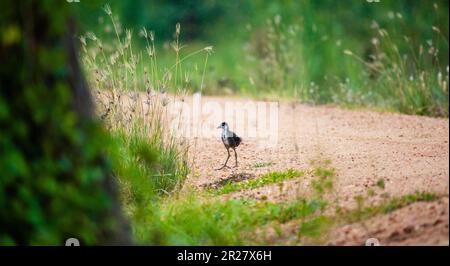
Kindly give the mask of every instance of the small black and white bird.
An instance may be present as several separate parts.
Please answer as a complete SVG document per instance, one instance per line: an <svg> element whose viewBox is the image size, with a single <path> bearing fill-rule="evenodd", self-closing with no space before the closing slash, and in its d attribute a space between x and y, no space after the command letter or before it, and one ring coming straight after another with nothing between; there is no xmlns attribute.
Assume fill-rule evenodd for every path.
<svg viewBox="0 0 450 266"><path fill-rule="evenodd" d="M226 149L227 149L228 155L228 156L223 166L216 170L220 170L227 166L227 163L230 157L230 153L229 150L231 147L234 151L235 155L235 167L239 166L238 165L236 149L235 148L239 146L242 140L242 139L233 132L229 130L229 126L226 122L222 122L218 128L222 128L222 133L221 138Z"/></svg>

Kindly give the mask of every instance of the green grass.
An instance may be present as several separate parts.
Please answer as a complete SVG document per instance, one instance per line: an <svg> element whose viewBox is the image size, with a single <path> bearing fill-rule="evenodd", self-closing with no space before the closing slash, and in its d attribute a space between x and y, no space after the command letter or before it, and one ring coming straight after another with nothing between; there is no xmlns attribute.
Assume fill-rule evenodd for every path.
<svg viewBox="0 0 450 266"><path fill-rule="evenodd" d="M385 187L385 183L384 179L380 178L376 183L376 186L380 188L380 189L384 189Z"/></svg>
<svg viewBox="0 0 450 266"><path fill-rule="evenodd" d="M357 197L358 205L359 207L355 210L341 215L341 219L347 223L352 223L361 221L380 214L386 214L411 204L417 202L429 202L437 200L440 196L438 194L427 192L418 192L406 195L401 197L385 200L382 204L375 206L371 206L363 207L363 197Z"/></svg>
<svg viewBox="0 0 450 266"><path fill-rule="evenodd" d="M308 237L316 238L322 236L324 231L329 228L329 227L333 222L332 218L322 215L320 215L312 219L301 223L298 229L298 236L301 237L307 236Z"/></svg>
<svg viewBox="0 0 450 266"><path fill-rule="evenodd" d="M252 239L247 236L258 227L273 222L283 223L298 218L306 218L316 213L325 207L325 203L319 200L299 200L288 203L277 203L237 200L231 200L223 202L219 200L203 202L196 196L183 196L176 200L169 200L159 206L152 207L159 212L154 212L148 216L145 223L135 225L135 237L142 243L154 243L162 245L239 245L251 243Z"/></svg>
<svg viewBox="0 0 450 266"><path fill-rule="evenodd" d="M410 194L400 197L384 201L382 204L378 205L359 208L343 213L338 212L335 216L328 216L321 214L300 223L297 233L299 237L321 238L326 231L336 225L343 224L349 224L362 221L381 214L387 214L416 202L431 202L440 198L441 196L435 193L423 192L415 192L417 193ZM363 197L356 197L356 201L360 201L364 199ZM362 203L359 202L358 205Z"/></svg>
<svg viewBox="0 0 450 266"><path fill-rule="evenodd" d="M335 175L335 169L328 166L331 162L327 161L321 162L323 161L314 161L310 163L314 166L314 167L312 172L315 177L315 179L313 179L311 183L313 188L317 195L323 195L325 192L330 191L333 189L333 181L332 179Z"/></svg>
<svg viewBox="0 0 450 266"><path fill-rule="evenodd" d="M189 172L188 165L187 151L181 148L174 143L163 143L155 139L147 138L137 133L132 134L116 133L115 140L117 143L117 148L114 155L117 158L114 164L117 173L121 175L124 180L130 176L136 176L142 180L138 182L150 184L153 189L153 194L166 194L174 190L182 185L186 177ZM130 171L134 173L130 175Z"/></svg>
<svg viewBox="0 0 450 266"><path fill-rule="evenodd" d="M235 182L230 182L217 189L210 189L210 192L217 195L226 194L242 190L252 189L268 185L268 184L279 183L296 177L300 177L304 175L304 172L292 169L290 169L284 172L274 172L268 173L256 178L234 183Z"/></svg>

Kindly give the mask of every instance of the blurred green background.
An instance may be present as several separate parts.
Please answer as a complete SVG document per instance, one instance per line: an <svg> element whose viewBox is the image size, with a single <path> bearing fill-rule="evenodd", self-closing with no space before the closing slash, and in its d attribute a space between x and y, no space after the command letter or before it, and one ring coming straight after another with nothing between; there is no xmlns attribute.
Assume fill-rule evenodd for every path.
<svg viewBox="0 0 450 266"><path fill-rule="evenodd" d="M351 106L361 106L421 115L448 116L448 81L448 1L442 0L430 1L384 0L377 3L363 0L341 1L322 0L282 1L192 1L170 0L100 1L96 0L72 5L79 19L81 32L93 32L102 39L115 38L114 31L102 7L106 4L110 5L114 15L121 24L119 30L131 29L135 37L133 44L145 51L145 40L137 36L142 27L154 31L160 63L173 62L174 54L169 44L173 38L176 22L181 24L181 41L185 46L181 51L185 54L210 44L214 47L214 54L209 58L205 81L204 92L208 94L238 94L266 98L293 98L312 103L334 103ZM204 63L201 56L185 63L184 68L196 69ZM199 78L192 77L191 91L199 90Z"/></svg>

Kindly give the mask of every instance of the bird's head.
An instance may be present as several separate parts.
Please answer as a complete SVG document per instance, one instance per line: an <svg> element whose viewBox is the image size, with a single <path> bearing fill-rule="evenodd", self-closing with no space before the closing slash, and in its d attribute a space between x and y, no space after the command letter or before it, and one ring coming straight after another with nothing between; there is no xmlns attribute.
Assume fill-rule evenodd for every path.
<svg viewBox="0 0 450 266"><path fill-rule="evenodd" d="M225 130L226 129L228 129L228 124L226 122L222 122L218 127L219 130L221 128Z"/></svg>

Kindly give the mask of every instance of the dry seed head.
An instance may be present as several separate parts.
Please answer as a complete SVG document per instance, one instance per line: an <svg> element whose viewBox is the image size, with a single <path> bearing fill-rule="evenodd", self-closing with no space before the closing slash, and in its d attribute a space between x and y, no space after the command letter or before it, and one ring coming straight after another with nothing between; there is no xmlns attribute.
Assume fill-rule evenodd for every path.
<svg viewBox="0 0 450 266"><path fill-rule="evenodd" d="M147 45L146 50L147 52L150 57L152 57L154 54L152 47L148 46Z"/></svg>
<svg viewBox="0 0 450 266"><path fill-rule="evenodd" d="M384 29L379 29L379 31L378 31L380 36L383 37L384 37L388 36L388 32Z"/></svg>
<svg viewBox="0 0 450 266"><path fill-rule="evenodd" d="M353 54L353 52L347 49L345 51L344 49L344 54L347 55L352 56Z"/></svg>
<svg viewBox="0 0 450 266"><path fill-rule="evenodd" d="M280 15L276 15L274 18L274 21L275 25L279 26L278 25L280 24L281 20L281 16Z"/></svg>
<svg viewBox="0 0 450 266"><path fill-rule="evenodd" d="M371 26L372 29L379 29L379 25L376 21L372 21Z"/></svg>
<svg viewBox="0 0 450 266"><path fill-rule="evenodd" d="M252 86L256 85L255 84L255 83L252 77L249 77L249 81Z"/></svg>
<svg viewBox="0 0 450 266"><path fill-rule="evenodd" d="M177 23L176 26L176 35L179 35L181 30L181 26L180 23Z"/></svg>
<svg viewBox="0 0 450 266"><path fill-rule="evenodd" d="M150 36L150 40L153 41L154 41L154 32L152 31L149 32Z"/></svg>
<svg viewBox="0 0 450 266"><path fill-rule="evenodd" d="M170 44L172 48L173 48L175 52L179 52L180 51L182 47L181 47L175 42L173 42Z"/></svg>
<svg viewBox="0 0 450 266"><path fill-rule="evenodd" d="M116 59L113 55L112 57L111 55L110 60L111 65L114 65L116 61Z"/></svg>
<svg viewBox="0 0 450 266"><path fill-rule="evenodd" d="M129 42L131 39L131 34L132 36L131 31L130 29L126 29L126 37Z"/></svg>
<svg viewBox="0 0 450 266"><path fill-rule="evenodd" d="M85 38L82 34L79 38L81 43L82 43L82 45L86 46L86 36Z"/></svg>
<svg viewBox="0 0 450 266"><path fill-rule="evenodd" d="M379 44L379 40L376 38L372 38L371 43L375 46L377 46Z"/></svg>
<svg viewBox="0 0 450 266"><path fill-rule="evenodd" d="M103 8L105 12L108 16L111 16L112 14L111 8L110 8L109 4L105 4L104 8Z"/></svg>
<svg viewBox="0 0 450 266"><path fill-rule="evenodd" d="M143 37L147 39L148 37L147 31L145 27L144 27L140 30L139 35L139 36Z"/></svg>
<svg viewBox="0 0 450 266"><path fill-rule="evenodd" d="M428 50L428 54L431 55L436 55L437 54L437 50L433 47L430 47Z"/></svg>
<svg viewBox="0 0 450 266"><path fill-rule="evenodd" d="M168 105L169 103L169 98L168 97L164 97L161 102L162 106L164 107Z"/></svg>
<svg viewBox="0 0 450 266"><path fill-rule="evenodd" d="M208 54L212 53L213 49L213 46L206 46L208 47L204 47L203 50L207 52Z"/></svg>
<svg viewBox="0 0 450 266"><path fill-rule="evenodd" d="M97 39L96 35L92 32L87 32L86 35L86 37L94 41L98 40Z"/></svg>
<svg viewBox="0 0 450 266"><path fill-rule="evenodd" d="M399 52L398 47L397 45L393 45L393 48L395 52Z"/></svg>

